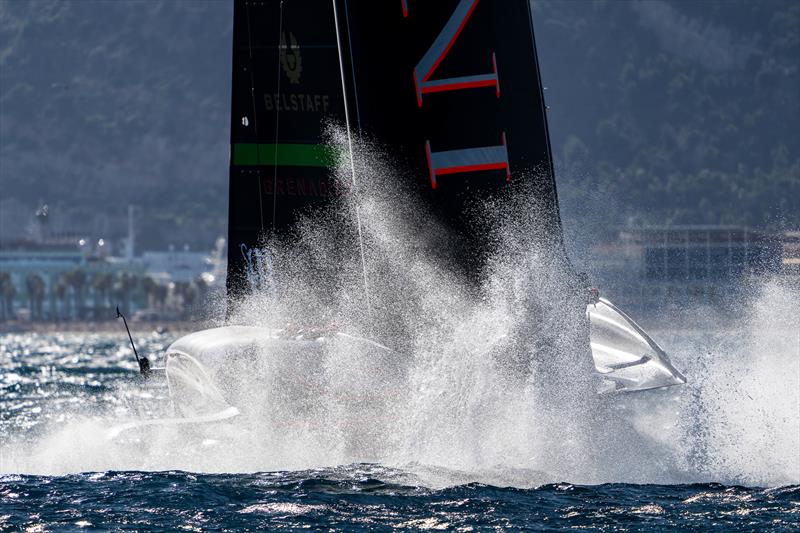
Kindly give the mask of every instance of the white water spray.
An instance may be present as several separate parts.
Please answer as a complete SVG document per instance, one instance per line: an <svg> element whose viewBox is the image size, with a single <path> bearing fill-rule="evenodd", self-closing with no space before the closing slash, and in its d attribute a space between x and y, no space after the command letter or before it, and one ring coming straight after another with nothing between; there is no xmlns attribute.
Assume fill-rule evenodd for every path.
<svg viewBox="0 0 800 533"><path fill-rule="evenodd" d="M578 483L715 481L773 485L800 482L800 348L797 286L768 282L756 288L736 332L690 338L678 331L663 343L690 381L685 387L628 395L596 396L580 310L559 304L572 289L564 263L550 253L549 236L540 234L536 208L525 196L485 210L485 221L497 228L495 246L480 288L465 280L443 260L440 250L454 247L450 234L420 209L411 192L400 187L399 171L373 145L356 143L353 161L344 159L338 169L345 194L325 212L308 213L288 240L269 242L278 290L255 293L238 302L232 323L281 329L289 322L305 326L335 323L338 329L358 336L400 339L395 356L376 358L343 345L320 354L280 355L267 351L252 353L236 366L235 378L221 385L223 394L237 399L246 415L212 425L185 427L153 427L114 441L103 438L108 422L76 421L25 445L2 445L5 459L0 471L49 473L128 469L244 472L311 468L359 462L378 462L403 469L418 483L437 485L474 481L525 486L561 480ZM363 288L364 265L369 279L372 311L368 313ZM330 142L343 148L348 142L341 130L332 130ZM354 171L358 173L359 194L346 194ZM359 240L356 209L363 229Z"/></svg>

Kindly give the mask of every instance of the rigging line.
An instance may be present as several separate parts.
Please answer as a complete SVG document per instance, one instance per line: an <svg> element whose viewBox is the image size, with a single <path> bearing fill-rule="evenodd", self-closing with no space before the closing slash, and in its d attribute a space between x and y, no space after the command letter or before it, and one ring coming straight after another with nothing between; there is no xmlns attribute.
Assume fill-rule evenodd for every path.
<svg viewBox="0 0 800 533"><path fill-rule="evenodd" d="M272 193L273 199L272 222L272 234L274 238L276 227L277 197L277 178L279 130L280 107L279 104L276 108L275 145L273 163L273 172ZM278 44L277 79L277 99L280 103L281 93L281 52L286 53L281 47L281 42L284 41L284 47L286 46L285 41L282 37L282 31L283 9L284 1L281 0L279 7L279 21Z"/></svg>
<svg viewBox="0 0 800 533"><path fill-rule="evenodd" d="M257 140L258 139L257 114L255 100L255 94L254 79L252 67L252 43L249 12L249 3L245 2L248 37L248 47L250 63L248 64L248 68L250 76L250 86L254 133ZM261 176L261 170L256 171L257 178L259 205L259 216L261 231L263 235L264 227L263 206ZM260 150L256 149L256 158L259 170L260 168Z"/></svg>
<svg viewBox="0 0 800 533"><path fill-rule="evenodd" d="M337 44L340 70L340 74L342 85L347 136L353 192L354 203L353 202L356 219L362 269L365 296L368 314L371 316L372 312L368 282L364 247L363 236L358 204L358 193L353 148L350 127L350 120L347 102L347 97L344 64L337 6L336 0L332 0L336 30Z"/></svg>
<svg viewBox="0 0 800 533"><path fill-rule="evenodd" d="M345 16L345 21L347 29L348 42L349 48L350 62L352 74L354 98L354 102L356 113L356 118L358 125L358 131L361 135L361 125L359 103L358 93L355 75L355 71L356 65L353 56L353 49L349 23L349 17ZM349 13L348 1L345 0L345 7L346 13Z"/></svg>

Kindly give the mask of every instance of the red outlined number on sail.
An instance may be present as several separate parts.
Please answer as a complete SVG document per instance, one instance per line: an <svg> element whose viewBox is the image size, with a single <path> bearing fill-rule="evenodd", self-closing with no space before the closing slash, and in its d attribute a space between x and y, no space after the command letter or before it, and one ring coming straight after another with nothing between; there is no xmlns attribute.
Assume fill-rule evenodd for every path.
<svg viewBox="0 0 800 533"><path fill-rule="evenodd" d="M438 66L447 55L471 16L479 0L461 0L448 21L427 51L415 67L413 74L418 106L422 107L424 94L484 87L494 87L497 98L501 96L495 52L491 53L492 72L486 74L436 79L431 79ZM401 0L404 18L408 16L408 0Z"/></svg>
<svg viewBox="0 0 800 533"><path fill-rule="evenodd" d="M438 186L437 177L442 175L493 170L506 170L506 181L511 181L505 132L503 132L501 145L435 152L431 150L430 141L426 141L425 147L431 186L435 190Z"/></svg>

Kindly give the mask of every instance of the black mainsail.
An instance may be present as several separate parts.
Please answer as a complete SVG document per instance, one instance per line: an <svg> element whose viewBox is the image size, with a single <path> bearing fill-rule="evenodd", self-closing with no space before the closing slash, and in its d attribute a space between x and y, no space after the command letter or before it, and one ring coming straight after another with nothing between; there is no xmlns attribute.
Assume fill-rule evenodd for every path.
<svg viewBox="0 0 800 533"><path fill-rule="evenodd" d="M228 292L231 297L242 290L243 273L263 237L290 230L299 211L324 203L334 194L328 168L333 159L322 143L324 123L330 119L349 123L350 130L378 140L413 170L414 186L431 212L462 237L460 260L466 270L474 270L485 245L485 234L475 229L468 207L471 202L524 184L534 189L545 233L560 244L561 228L544 101L533 34L530 3L526 0L236 0L234 10L233 88L232 97L228 269Z"/></svg>

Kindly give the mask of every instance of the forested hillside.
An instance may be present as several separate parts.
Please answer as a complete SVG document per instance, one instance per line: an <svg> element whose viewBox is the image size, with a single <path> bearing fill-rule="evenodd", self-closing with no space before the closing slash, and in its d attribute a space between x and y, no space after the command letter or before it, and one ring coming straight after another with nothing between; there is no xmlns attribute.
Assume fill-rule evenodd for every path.
<svg viewBox="0 0 800 533"><path fill-rule="evenodd" d="M765 227L800 226L800 73L800 4L794 1L578 1L534 0L535 29L547 97L560 194L568 228L587 226L611 228L620 224L732 223ZM111 1L0 0L0 200L14 199L33 210L42 201L79 224L102 217L110 237L123 235L127 204L140 205L140 245L150 248L186 243L207 247L226 230L231 10L229 1L187 1L173 0Z"/></svg>
<svg viewBox="0 0 800 533"><path fill-rule="evenodd" d="M226 231L227 185L231 60L232 2L181 0L39 0L0 0L0 176L3 186L2 197L15 196L33 208L40 202L49 203L52 215L69 214L69 225L90 231L107 226L113 237L125 233L128 204L142 207L138 221L141 247L157 248L186 243L211 248L214 238Z"/></svg>
<svg viewBox="0 0 800 533"><path fill-rule="evenodd" d="M535 0L534 17L547 99L563 207L573 219L588 209L597 212L599 200L612 206L602 217L618 223L681 224L722 223L777 227L800 226L800 3L777 1L749 2L661 2L577 1Z"/></svg>

